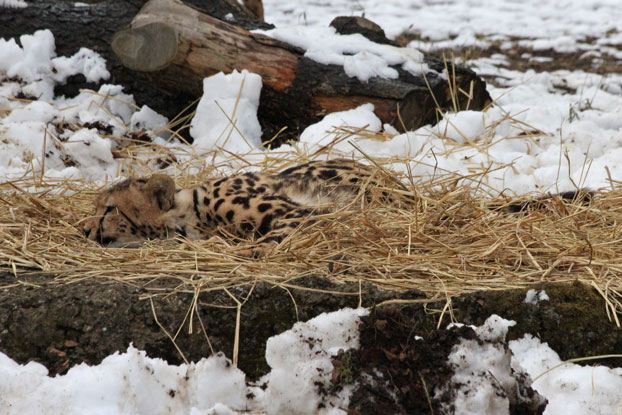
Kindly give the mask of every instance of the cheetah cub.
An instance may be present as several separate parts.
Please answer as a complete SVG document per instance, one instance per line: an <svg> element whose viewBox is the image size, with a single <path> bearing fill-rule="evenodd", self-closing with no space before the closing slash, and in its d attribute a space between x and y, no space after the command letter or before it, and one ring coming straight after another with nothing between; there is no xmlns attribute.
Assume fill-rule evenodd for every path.
<svg viewBox="0 0 622 415"><path fill-rule="evenodd" d="M146 240L171 238L179 235L191 239L204 239L223 231L245 238L254 238L255 254L279 243L306 219L315 214L325 213L348 204L361 194L368 200L375 197L389 198L389 188L394 186L393 181L376 169L344 158L327 161L314 161L292 167L275 174L263 173L244 173L222 178L213 178L200 185L177 190L172 179L164 175L155 175L148 178L129 178L105 190L96 200L95 215L85 221L84 232L89 239L108 247L136 247Z"/></svg>

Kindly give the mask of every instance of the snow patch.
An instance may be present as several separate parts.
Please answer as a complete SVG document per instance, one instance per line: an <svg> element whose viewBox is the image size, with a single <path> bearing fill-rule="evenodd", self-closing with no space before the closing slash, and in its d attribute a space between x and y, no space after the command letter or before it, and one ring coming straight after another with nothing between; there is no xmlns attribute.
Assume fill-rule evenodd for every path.
<svg viewBox="0 0 622 415"><path fill-rule="evenodd" d="M28 6L27 2L23 0L0 0L0 8L24 8Z"/></svg>
<svg viewBox="0 0 622 415"><path fill-rule="evenodd" d="M246 153L261 146L261 127L257 118L257 111L262 84L261 77L246 70L239 72L235 70L230 74L219 73L204 79L203 84L204 93L199 103L194 117L191 123L190 133L194 139L194 147L201 152L215 151L222 149L235 153Z"/></svg>
<svg viewBox="0 0 622 415"><path fill-rule="evenodd" d="M21 47L12 39L0 39L0 81L4 78L18 78L27 84L21 88L25 94L47 101L52 101L54 97L54 84L66 82L67 77L78 74L82 74L91 82L96 82L109 78L110 74L106 69L105 62L99 55L91 50L83 48L70 58L64 57L55 58L54 36L50 30L39 30L33 34L20 36Z"/></svg>
<svg viewBox="0 0 622 415"><path fill-rule="evenodd" d="M531 289L527 291L525 298L523 301L525 303L534 305L541 301L547 301L550 299L546 292L543 290L539 290Z"/></svg>
<svg viewBox="0 0 622 415"><path fill-rule="evenodd" d="M526 378L518 366L511 367L512 355L505 343L505 338L508 328L515 325L515 321L509 321L492 314L483 325L475 328L478 340L464 339L454 346L448 358L448 362L454 369L454 374L449 385L436 391L435 395L439 397L444 394L449 393L456 395L452 404L456 415L496 415L509 414L510 405L528 399L523 397L521 388L525 386L518 383L517 378ZM537 404L542 402L536 399L532 403ZM451 409L445 408L446 412Z"/></svg>
<svg viewBox="0 0 622 415"><path fill-rule="evenodd" d="M423 62L423 54L417 50L376 43L359 34L342 35L336 32L334 27L289 26L268 30L255 30L254 32L263 34L304 49L306 57L324 65L338 65L343 66L347 76L358 78L361 82L366 82L373 77L392 79L398 78L398 71L391 66L400 66L405 70L417 75L431 70Z"/></svg>
<svg viewBox="0 0 622 415"><path fill-rule="evenodd" d="M622 407L622 368L609 368L605 366L584 366L572 363L566 363L557 368L562 362L558 354L547 345L531 335L526 334L523 338L509 342L509 346L513 354L512 364L522 367L535 380L531 386L538 392L549 400L544 415L583 414L614 414L619 412Z"/></svg>
<svg viewBox="0 0 622 415"><path fill-rule="evenodd" d="M0 407L5 408L7 415L53 413L70 415L75 414L117 414L130 413L138 415L177 413L188 413L191 408L208 410L218 404L239 410L245 409L246 397L245 375L221 354L210 357L194 364L176 366L168 365L164 360L148 358L145 352L130 346L124 354L116 353L106 358L98 366L79 365L70 369L66 375L49 378L45 366L32 362L24 366L17 364L3 354L0 354L0 391Z"/></svg>
<svg viewBox="0 0 622 415"><path fill-rule="evenodd" d="M337 137L335 133L341 127L346 127L352 129L364 128L371 131L380 131L382 124L380 120L374 113L374 105L369 103L347 111L331 113L327 115L320 121L307 127L300 136L299 143L304 146L311 152L317 148L333 144L333 148L340 151L349 152L353 152L353 147L346 142L334 142Z"/></svg>
<svg viewBox="0 0 622 415"><path fill-rule="evenodd" d="M265 393L265 407L268 414L327 414L329 409L317 411L321 402L325 408L346 408L348 404L350 388L345 388L336 396L324 396L319 393L319 389L328 389L331 383L333 368L331 358L340 351L358 347L360 317L369 313L363 309L343 309L332 313L324 313L304 323L296 323L292 329L269 339L266 348L266 359L272 371L262 380L268 382L269 386ZM345 414L344 410L339 412Z"/></svg>
<svg viewBox="0 0 622 415"><path fill-rule="evenodd" d="M130 119L130 128L135 131L144 130L150 130L156 132L160 132L160 136L167 138L170 134L161 131L168 123L168 119L150 108L150 107L144 104L141 109L133 114Z"/></svg>

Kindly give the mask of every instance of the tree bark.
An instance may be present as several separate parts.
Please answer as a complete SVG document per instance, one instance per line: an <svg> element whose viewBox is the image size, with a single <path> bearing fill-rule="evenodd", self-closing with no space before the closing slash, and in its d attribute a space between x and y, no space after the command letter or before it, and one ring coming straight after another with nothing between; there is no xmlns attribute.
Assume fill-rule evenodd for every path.
<svg viewBox="0 0 622 415"><path fill-rule="evenodd" d="M202 79L215 73L246 69L262 76L264 86L262 91L259 118L278 127L287 125L290 132L295 134L327 113L350 109L367 102L374 103L376 115L384 122L391 124L401 131L414 129L437 120L437 109L481 109L491 101L484 81L468 69L456 67L450 83L433 70L418 77L398 67L399 78L393 80L375 77L366 82L347 76L341 66L321 64L304 57L304 51L266 36L251 32L234 24L214 17L193 8L177 0L150 0L133 19L128 29L118 32L112 41L112 49L127 67L149 73L162 88L169 91L182 91L199 96L202 92ZM435 71L442 71L446 64L427 56L424 62Z"/></svg>

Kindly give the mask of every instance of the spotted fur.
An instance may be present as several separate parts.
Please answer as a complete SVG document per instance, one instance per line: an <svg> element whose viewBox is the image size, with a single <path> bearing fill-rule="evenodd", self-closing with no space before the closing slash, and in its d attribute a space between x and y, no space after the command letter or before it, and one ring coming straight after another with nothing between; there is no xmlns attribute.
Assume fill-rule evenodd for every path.
<svg viewBox="0 0 622 415"><path fill-rule="evenodd" d="M339 159L327 161L315 161L295 166L274 174L249 172L222 178L213 178L198 186L177 190L172 179L164 175L155 175L149 178L129 178L104 191L97 199L95 215L86 221L84 231L88 238L110 247L135 247L150 239L165 239L179 235L191 239L204 239L218 233L228 233L247 238L255 238L255 245L260 251L281 241L302 223L311 221L314 214L323 213L348 204L361 195L368 199L375 197L389 197L388 189L394 183L378 170L350 160Z"/></svg>

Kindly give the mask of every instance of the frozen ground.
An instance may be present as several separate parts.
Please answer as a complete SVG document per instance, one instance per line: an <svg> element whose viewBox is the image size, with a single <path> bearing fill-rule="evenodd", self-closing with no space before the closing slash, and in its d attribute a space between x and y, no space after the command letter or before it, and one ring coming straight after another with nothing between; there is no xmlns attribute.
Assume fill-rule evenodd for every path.
<svg viewBox="0 0 622 415"><path fill-rule="evenodd" d="M55 57L53 35L46 31L14 40L0 40L0 176L4 181L31 178L73 178L96 182L114 178L128 168L114 155L122 143L118 138L143 129L155 131L157 144L168 149L183 163L195 154L233 170L241 166L223 150L235 150L254 162L271 155L285 157L314 152L321 146L333 146L323 157L345 154L360 156L348 140L372 156L392 159L396 170L404 170L407 162L413 174L423 180L442 173L462 175L486 171L482 189L489 193L559 191L580 187L595 189L616 187L622 179L622 74L597 74L598 62L622 60L622 13L617 0L587 0L500 2L493 0L438 1L424 0L299 1L293 2L265 0L266 19L286 31L286 36L312 52L310 56L329 56L352 69L351 76L393 76L388 64L417 64L418 54L414 51L405 58L367 47L351 52L343 49L343 40L324 28L337 15L362 14L380 24L391 38L406 30L414 35L411 46L427 50L461 47L498 48L499 53L465 62L495 83L488 88L496 104L486 112L448 113L442 123L399 135L375 117L369 104L344 113L332 114L302 133L300 142L266 152L260 145L262 139L256 125L256 110L261 81L248 73L236 113L229 112L239 93L240 75L210 81L212 86L200 102L192 133L198 143L193 147L167 141L166 120L146 107L137 108L120 87L104 84L108 76L104 62L94 52L82 50L72 57ZM44 368L33 363L21 368L4 355L0 361L0 401L6 413L96 413L100 414L155 413L152 406L166 401L169 388L180 391L168 405L180 414L227 414L246 409L267 410L304 399L297 395L272 396L269 406L259 398L252 406L248 401L242 373L217 356L190 366L172 367L130 348L126 353L109 357L99 367L74 367L66 376L49 379ZM533 386L549 400L547 415L614 413L622 412L622 370L570 364L539 377ZM595 70L538 72L515 70L503 51L527 50L519 58L534 63L554 59L547 51L574 53L590 58ZM510 344L512 360L533 377L560 363L557 354L534 338L528 337ZM53 85L78 72L91 80L102 83L98 91L84 92L76 97L53 97ZM362 127L390 140L362 137L344 137L340 126ZM323 44L315 44L304 37L307 32L322 33ZM0 1L0 6L23 7L23 1ZM99 124L109 126L111 139L98 133ZM305 371L305 367L292 368L283 362L282 372ZM543 294L534 295L527 301L545 301ZM214 377L221 379L219 392L214 392ZM477 413L504 413L490 408ZM98 387L105 381L105 395ZM181 380L191 371L190 381Z"/></svg>

